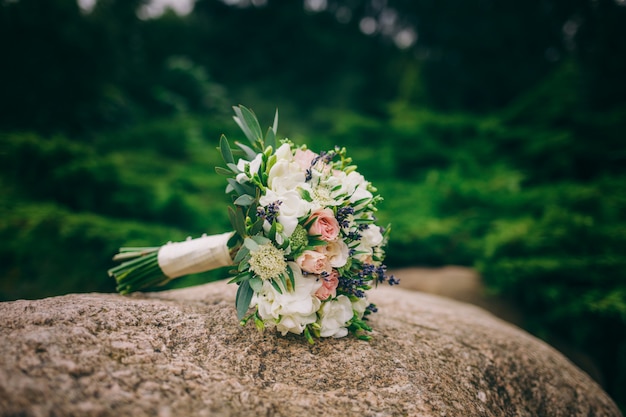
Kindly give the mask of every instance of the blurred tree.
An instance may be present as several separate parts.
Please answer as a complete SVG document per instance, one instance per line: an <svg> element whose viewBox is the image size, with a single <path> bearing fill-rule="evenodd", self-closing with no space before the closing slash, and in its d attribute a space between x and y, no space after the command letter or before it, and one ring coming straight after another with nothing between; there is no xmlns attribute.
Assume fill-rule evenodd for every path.
<svg viewBox="0 0 626 417"><path fill-rule="evenodd" d="M324 11L316 12L303 8L303 3L290 0L272 0L258 7L249 3L245 6L230 6L216 0L199 0L191 17L196 33L196 51L193 55L236 95L254 95L259 98L265 97L282 108L286 97L305 111L317 106L326 107L353 108L380 115L382 102L394 97L396 92L397 74L390 72L389 64L401 54L397 49L381 47L377 40L364 37L358 28L358 21L338 21L334 14Z"/></svg>
<svg viewBox="0 0 626 417"><path fill-rule="evenodd" d="M626 84L623 79L626 68L626 3L621 0L533 0L522 2L499 2L491 0L354 0L348 3L338 0L329 0L328 10L339 10L349 4L356 20L360 20L362 31L395 41L398 45L411 48L422 67L420 73L430 104L442 109L486 110L500 107L540 81L570 54L574 54L583 66L585 81L584 90L592 107L624 104L626 97ZM402 44L410 33L416 42Z"/></svg>
<svg viewBox="0 0 626 417"><path fill-rule="evenodd" d="M96 34L81 16L76 2L64 0L52 0L44 2L32 0L0 3L0 48L3 52L3 63L0 67L0 88L2 95L0 102L0 128L11 127L45 129L62 121L74 126L88 122L97 115L84 111L97 100L101 86L99 81L105 74L93 49Z"/></svg>

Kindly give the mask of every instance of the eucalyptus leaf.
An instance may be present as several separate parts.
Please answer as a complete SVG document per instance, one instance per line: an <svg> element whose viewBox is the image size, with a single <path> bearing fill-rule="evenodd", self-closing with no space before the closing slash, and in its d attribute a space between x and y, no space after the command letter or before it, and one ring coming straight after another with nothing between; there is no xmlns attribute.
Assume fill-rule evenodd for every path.
<svg viewBox="0 0 626 417"><path fill-rule="evenodd" d="M259 245L256 241L251 238L245 238L244 242L244 246L250 251L255 251L257 250Z"/></svg>
<svg viewBox="0 0 626 417"><path fill-rule="evenodd" d="M229 206L228 211L229 217L234 228L237 233L241 236L245 236L245 222L243 212L240 207L236 210Z"/></svg>
<svg viewBox="0 0 626 417"><path fill-rule="evenodd" d="M275 222L272 222L270 229L268 233L268 237L272 240L276 241L277 226L278 222L277 221L273 221Z"/></svg>
<svg viewBox="0 0 626 417"><path fill-rule="evenodd" d="M259 233L262 229L264 223L264 219L260 218L252 225L252 226L250 230L250 235L255 235Z"/></svg>
<svg viewBox="0 0 626 417"><path fill-rule="evenodd" d="M242 236L244 236L245 235L241 234L239 230L237 230L236 223L237 223L236 218L236 214L235 210L231 207L229 206L227 209L227 213L232 226L236 233Z"/></svg>
<svg viewBox="0 0 626 417"><path fill-rule="evenodd" d="M263 141L262 130L256 116L253 112L244 106L240 105L239 107L245 123L248 127L255 137L255 140Z"/></svg>
<svg viewBox="0 0 626 417"><path fill-rule="evenodd" d="M276 110L274 119L272 129L274 133L274 135L277 135L278 123L278 118L279 116L278 111L278 107Z"/></svg>
<svg viewBox="0 0 626 417"><path fill-rule="evenodd" d="M236 307L238 319L241 320L244 318L249 308L251 300L253 296L254 292L250 286L248 280L246 280L241 282L237 291L236 302Z"/></svg>
<svg viewBox="0 0 626 417"><path fill-rule="evenodd" d="M250 267L248 260L244 260L238 264L238 272L243 272L249 269L249 265Z"/></svg>
<svg viewBox="0 0 626 417"><path fill-rule="evenodd" d="M216 173L220 175L228 176L232 176L232 171L224 168L222 167L216 166L215 169Z"/></svg>
<svg viewBox="0 0 626 417"><path fill-rule="evenodd" d="M250 287L256 292L260 292L262 290L263 284L262 280L261 279L257 277L254 277L249 280Z"/></svg>
<svg viewBox="0 0 626 417"><path fill-rule="evenodd" d="M252 236L250 239L254 240L257 244L262 245L266 244L271 243L270 239L267 238L259 235L255 236Z"/></svg>
<svg viewBox="0 0 626 417"><path fill-rule="evenodd" d="M234 283L238 283L244 281L249 280L251 277L250 273L246 272L247 273L240 273L238 274L229 281L228 280L228 284Z"/></svg>
<svg viewBox="0 0 626 417"><path fill-rule="evenodd" d="M239 195L247 194L246 190L243 185L238 182L233 178L228 178L227 181L229 186Z"/></svg>
<svg viewBox="0 0 626 417"><path fill-rule="evenodd" d="M256 156L258 152L255 152L253 149L246 145L241 143L242 142L235 142L236 146L237 146L244 152L246 156L249 160L253 160Z"/></svg>
<svg viewBox="0 0 626 417"><path fill-rule="evenodd" d="M219 148L223 158L226 163L234 163L234 159L227 139L225 135L221 135Z"/></svg>
<svg viewBox="0 0 626 417"><path fill-rule="evenodd" d="M243 132L246 137L250 142L254 144L255 138L254 134L252 132L249 127L245 124L243 116L240 111L237 107L233 107L234 110L237 116L234 116L233 119Z"/></svg>
<svg viewBox="0 0 626 417"><path fill-rule="evenodd" d="M236 164L232 163L227 163L227 166L233 173L238 174L242 172L237 166Z"/></svg>
<svg viewBox="0 0 626 417"><path fill-rule="evenodd" d="M233 258L233 262L237 264L241 262L243 259L249 255L249 249L246 247L242 245L242 246L237 253L234 259Z"/></svg>
<svg viewBox="0 0 626 417"><path fill-rule="evenodd" d="M239 196L234 202L235 205L244 206L249 206L255 202L255 198L247 194L242 194L244 195Z"/></svg>
<svg viewBox="0 0 626 417"><path fill-rule="evenodd" d="M268 130L265 136L265 140L264 143L266 147L270 147L275 151L277 148L277 140L275 133L272 129L273 128L268 128Z"/></svg>

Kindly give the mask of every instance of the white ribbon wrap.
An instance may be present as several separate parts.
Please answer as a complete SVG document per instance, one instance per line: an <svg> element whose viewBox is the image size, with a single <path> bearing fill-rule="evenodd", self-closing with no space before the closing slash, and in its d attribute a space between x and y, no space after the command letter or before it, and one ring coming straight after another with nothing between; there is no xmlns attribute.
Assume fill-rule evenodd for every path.
<svg viewBox="0 0 626 417"><path fill-rule="evenodd" d="M158 264L164 274L171 279L190 274L203 272L226 266L232 265L232 261L227 244L228 241L232 235L232 231L219 235L203 236L198 238L181 242L169 243L160 248L158 254Z"/></svg>

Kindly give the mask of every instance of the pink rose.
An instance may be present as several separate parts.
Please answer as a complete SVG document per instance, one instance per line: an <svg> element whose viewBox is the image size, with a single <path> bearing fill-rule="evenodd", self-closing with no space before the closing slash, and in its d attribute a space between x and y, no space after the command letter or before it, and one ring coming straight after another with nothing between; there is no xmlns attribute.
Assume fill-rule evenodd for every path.
<svg viewBox="0 0 626 417"><path fill-rule="evenodd" d="M329 298L330 297L335 297L337 291L333 291L328 289L323 286L322 286L315 292L315 296L320 300L325 300Z"/></svg>
<svg viewBox="0 0 626 417"><path fill-rule="evenodd" d="M328 259L324 254L314 251L306 250L296 259L296 263L303 271L314 274L320 274L323 272L330 272L332 268Z"/></svg>
<svg viewBox="0 0 626 417"><path fill-rule="evenodd" d="M336 295L336 290L338 283L339 274L335 269L327 276L322 278L322 286L316 291L315 296L321 300L325 300L329 298L329 297L334 298Z"/></svg>
<svg viewBox="0 0 626 417"><path fill-rule="evenodd" d="M310 150L305 150L297 149L294 156L294 159L299 165L303 170L307 170L311 168L311 163L318 155Z"/></svg>
<svg viewBox="0 0 626 417"><path fill-rule="evenodd" d="M340 228L339 224L334 215L333 211L330 208L320 209L312 213L310 220L314 219L309 229L309 235L319 235L322 240L327 241L334 241L338 237Z"/></svg>

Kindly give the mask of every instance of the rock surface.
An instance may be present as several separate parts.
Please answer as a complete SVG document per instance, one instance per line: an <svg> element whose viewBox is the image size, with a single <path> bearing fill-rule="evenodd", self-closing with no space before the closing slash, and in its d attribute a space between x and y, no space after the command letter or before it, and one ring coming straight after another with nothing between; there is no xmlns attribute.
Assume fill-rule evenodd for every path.
<svg viewBox="0 0 626 417"><path fill-rule="evenodd" d="M618 408L596 383L552 348L479 308L435 296L394 288L383 287L370 291L370 299L380 307L371 321L376 331L370 343L351 338L321 340L312 347L296 336L283 337L272 332L258 333L253 325L238 326L234 306L235 287L222 282L181 290L124 297L111 294L76 294L40 300L0 303L0 416L312 416L621 416Z"/></svg>

